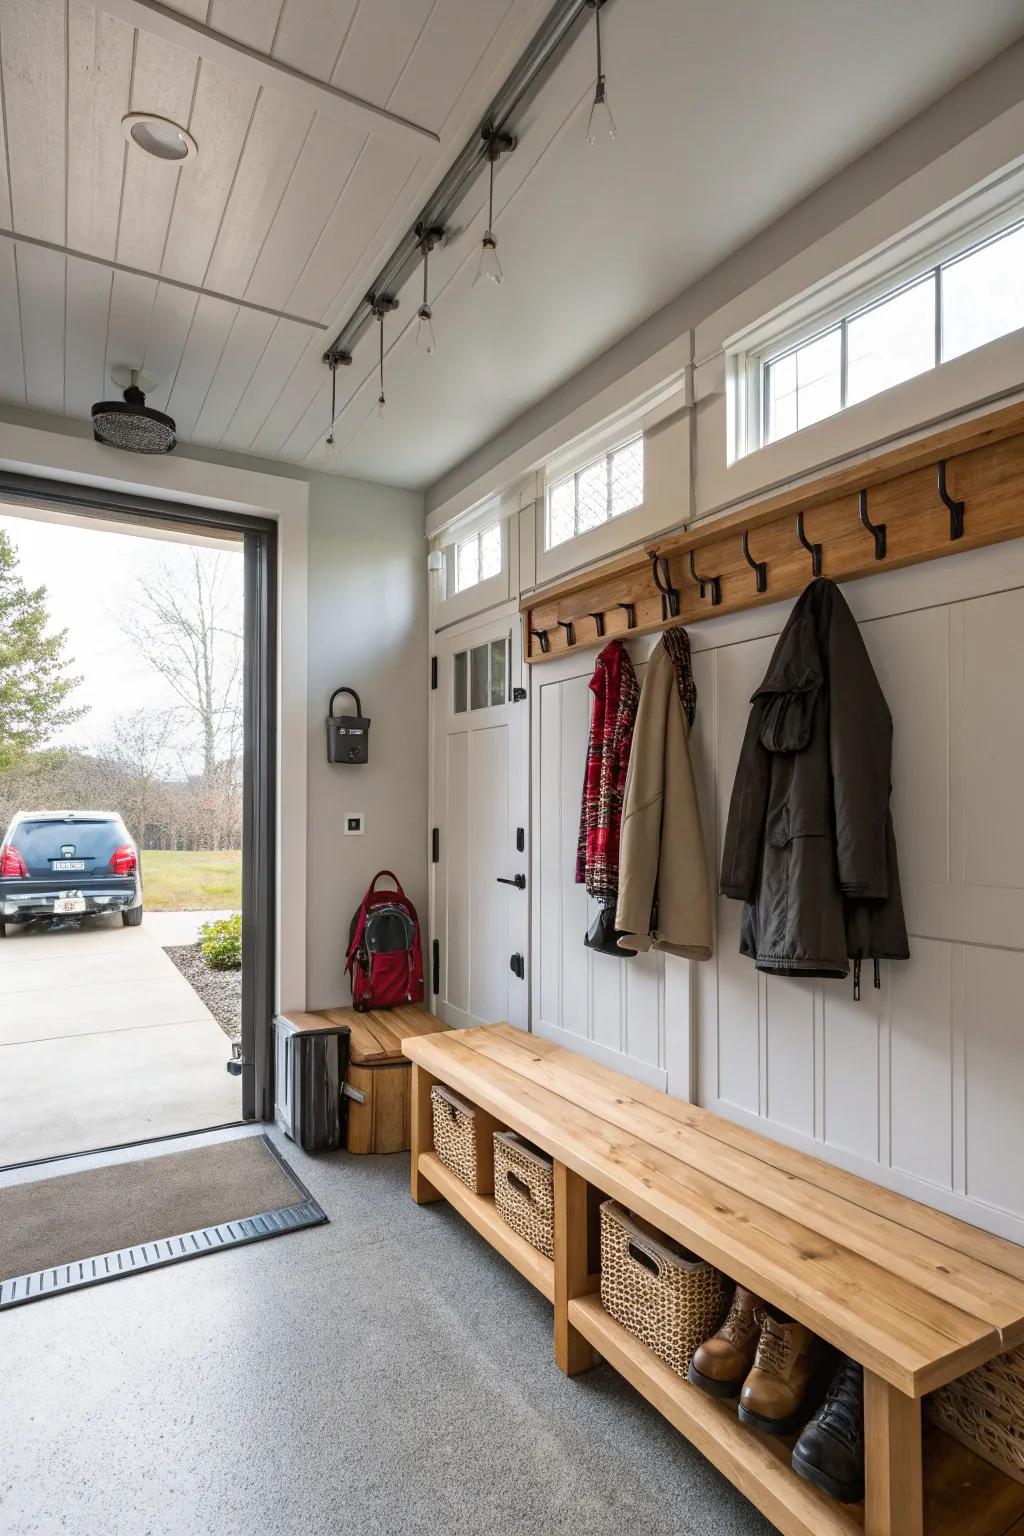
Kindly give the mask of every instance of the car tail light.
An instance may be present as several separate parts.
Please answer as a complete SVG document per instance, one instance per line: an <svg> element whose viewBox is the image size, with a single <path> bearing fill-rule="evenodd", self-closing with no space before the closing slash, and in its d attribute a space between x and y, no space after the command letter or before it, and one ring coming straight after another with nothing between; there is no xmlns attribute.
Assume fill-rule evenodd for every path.
<svg viewBox="0 0 1024 1536"><path fill-rule="evenodd" d="M122 845L116 849L111 859L109 867L110 873L116 876L126 876L136 873L137 859L135 849L130 845Z"/></svg>
<svg viewBox="0 0 1024 1536"><path fill-rule="evenodd" d="M0 849L0 877L28 878L28 869L20 852L12 844L4 844Z"/></svg>

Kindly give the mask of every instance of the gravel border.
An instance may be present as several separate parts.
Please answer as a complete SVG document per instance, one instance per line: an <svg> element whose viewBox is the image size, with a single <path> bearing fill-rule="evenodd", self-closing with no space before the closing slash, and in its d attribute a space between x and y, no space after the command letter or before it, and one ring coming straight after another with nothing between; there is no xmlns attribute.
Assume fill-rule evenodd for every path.
<svg viewBox="0 0 1024 1536"><path fill-rule="evenodd" d="M241 970L215 970L209 967L202 955L200 945L196 943L191 945L167 947L163 950L212 1014L225 1035L233 1042L241 1039L241 1007L242 985Z"/></svg>

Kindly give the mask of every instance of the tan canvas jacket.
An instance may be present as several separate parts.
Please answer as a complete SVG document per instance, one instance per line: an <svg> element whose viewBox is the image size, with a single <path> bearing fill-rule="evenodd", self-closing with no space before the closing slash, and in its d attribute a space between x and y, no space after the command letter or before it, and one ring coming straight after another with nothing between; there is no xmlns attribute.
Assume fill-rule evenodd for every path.
<svg viewBox="0 0 1024 1536"><path fill-rule="evenodd" d="M615 926L623 932L619 947L639 950L660 949L688 959L707 960L712 955L712 923L709 887L697 797L689 750L689 725L679 692L675 667L663 641L651 655L643 681L626 781L620 849L620 874Z"/></svg>

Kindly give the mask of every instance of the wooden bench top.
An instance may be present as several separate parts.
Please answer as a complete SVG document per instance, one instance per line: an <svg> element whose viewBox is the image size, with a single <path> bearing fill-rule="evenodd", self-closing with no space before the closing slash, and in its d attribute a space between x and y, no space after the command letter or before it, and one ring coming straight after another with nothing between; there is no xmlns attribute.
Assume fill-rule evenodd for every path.
<svg viewBox="0 0 1024 1536"><path fill-rule="evenodd" d="M405 1056L541 1146L546 1152L709 1260L907 1395L918 1397L1024 1340L1024 1249L633 1080L533 1035L502 1024L404 1039Z"/></svg>
<svg viewBox="0 0 1024 1536"><path fill-rule="evenodd" d="M403 1041L417 1036L446 1030L448 1026L421 1005L405 1004L391 1009L359 1012L350 1007L344 1007L307 1011L289 1011L283 1015L297 1030L320 1031L327 1025L344 1025L350 1029L349 1055L352 1062L359 1065L378 1065L401 1061L403 1057Z"/></svg>

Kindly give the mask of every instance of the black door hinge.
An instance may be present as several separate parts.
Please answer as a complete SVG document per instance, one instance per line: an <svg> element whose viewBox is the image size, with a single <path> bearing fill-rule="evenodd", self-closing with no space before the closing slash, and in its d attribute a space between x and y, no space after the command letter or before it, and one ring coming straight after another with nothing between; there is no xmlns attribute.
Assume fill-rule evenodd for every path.
<svg viewBox="0 0 1024 1536"><path fill-rule="evenodd" d="M431 690L436 690L438 686L438 658L435 656L431 656Z"/></svg>
<svg viewBox="0 0 1024 1536"><path fill-rule="evenodd" d="M435 865L440 859L440 829L436 827L432 829L432 861Z"/></svg>
<svg viewBox="0 0 1024 1536"><path fill-rule="evenodd" d="M516 953L511 956L510 961L510 970L518 979L523 980L525 976L525 964L524 957L520 954Z"/></svg>
<svg viewBox="0 0 1024 1536"><path fill-rule="evenodd" d="M525 828L519 827L516 831L516 850L520 852L525 852Z"/></svg>
<svg viewBox="0 0 1024 1536"><path fill-rule="evenodd" d="M440 990L440 946L438 938L432 941L432 994L438 997Z"/></svg>
<svg viewBox="0 0 1024 1536"><path fill-rule="evenodd" d="M512 698L513 702L522 702L526 700L527 696L527 690L522 687L514 687L512 693Z"/></svg>

